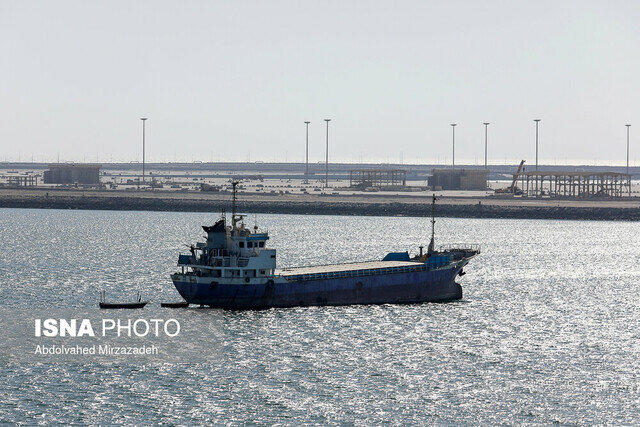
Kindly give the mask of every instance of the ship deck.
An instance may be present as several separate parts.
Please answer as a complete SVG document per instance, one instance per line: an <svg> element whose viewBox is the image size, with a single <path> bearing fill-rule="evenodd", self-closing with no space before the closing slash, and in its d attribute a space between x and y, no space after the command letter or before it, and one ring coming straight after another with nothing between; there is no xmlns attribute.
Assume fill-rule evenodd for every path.
<svg viewBox="0 0 640 427"><path fill-rule="evenodd" d="M425 270L424 263L407 261L370 261L368 262L350 263L302 267L298 267L276 270L276 275L286 278L288 280L312 280L329 278L362 276L376 274L387 274Z"/></svg>

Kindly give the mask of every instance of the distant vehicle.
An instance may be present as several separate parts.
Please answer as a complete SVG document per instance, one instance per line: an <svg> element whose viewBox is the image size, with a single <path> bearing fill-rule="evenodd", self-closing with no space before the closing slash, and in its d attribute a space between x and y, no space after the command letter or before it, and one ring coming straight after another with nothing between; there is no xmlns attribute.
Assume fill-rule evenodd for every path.
<svg viewBox="0 0 640 427"><path fill-rule="evenodd" d="M204 183L201 183L200 186L200 191L205 192L217 192L221 191L221 187L220 186L212 185Z"/></svg>

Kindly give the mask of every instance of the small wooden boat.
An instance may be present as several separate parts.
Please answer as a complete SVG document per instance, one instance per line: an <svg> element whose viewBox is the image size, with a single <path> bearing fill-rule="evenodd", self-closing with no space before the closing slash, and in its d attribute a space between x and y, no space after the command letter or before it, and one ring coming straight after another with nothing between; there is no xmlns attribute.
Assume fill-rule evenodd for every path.
<svg viewBox="0 0 640 427"><path fill-rule="evenodd" d="M184 308L189 307L189 303L185 301L182 302L170 303L171 302L161 303L161 307L170 308Z"/></svg>
<svg viewBox="0 0 640 427"><path fill-rule="evenodd" d="M144 302L122 303L110 303L100 302L98 306L102 309L135 309L142 308L149 302Z"/></svg>
<svg viewBox="0 0 640 427"><path fill-rule="evenodd" d="M124 302L120 303L107 303L104 290L101 293L101 299L99 303L100 309L136 309L143 308L149 301L142 301L139 291L137 297L137 301L128 303Z"/></svg>

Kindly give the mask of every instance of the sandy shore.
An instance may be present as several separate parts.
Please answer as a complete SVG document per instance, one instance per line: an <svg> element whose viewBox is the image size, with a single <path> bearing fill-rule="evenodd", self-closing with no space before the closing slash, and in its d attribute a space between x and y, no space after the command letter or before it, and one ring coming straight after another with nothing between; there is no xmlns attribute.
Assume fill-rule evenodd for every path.
<svg viewBox="0 0 640 427"><path fill-rule="evenodd" d="M40 189L0 189L0 207L23 208L178 211L217 212L230 209L231 194L226 193L127 191ZM523 218L601 220L640 220L640 200L576 200L468 197L449 197L444 194L438 201L437 216L480 218ZM394 216L425 216L430 214L431 193L418 196L387 195L383 193L363 195L272 194L240 193L238 204L240 211L251 213L271 213Z"/></svg>

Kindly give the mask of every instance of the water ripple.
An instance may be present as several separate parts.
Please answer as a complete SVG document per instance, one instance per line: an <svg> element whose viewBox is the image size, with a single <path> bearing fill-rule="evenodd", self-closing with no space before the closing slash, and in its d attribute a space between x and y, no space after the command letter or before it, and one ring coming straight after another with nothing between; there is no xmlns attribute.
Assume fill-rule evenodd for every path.
<svg viewBox="0 0 640 427"><path fill-rule="evenodd" d="M0 421L9 423L166 424L222 423L239 424L442 424L638 424L640 420L640 348L638 288L640 281L640 242L637 223L444 219L438 222L438 241L482 242L484 253L471 263L463 280L465 300L447 304L305 308L243 312L204 310L175 311L182 321L198 327L211 351L209 363L3 363L0 368ZM114 299L130 298L138 289L154 301L177 299L167 275L175 268L177 253L202 235L199 225L213 221L214 215L185 213L18 210L0 209L0 309L91 308L102 288ZM258 220L273 234L271 244L278 248L280 266L378 259L388 251L415 250L418 242L427 242L425 219L262 215Z"/></svg>

